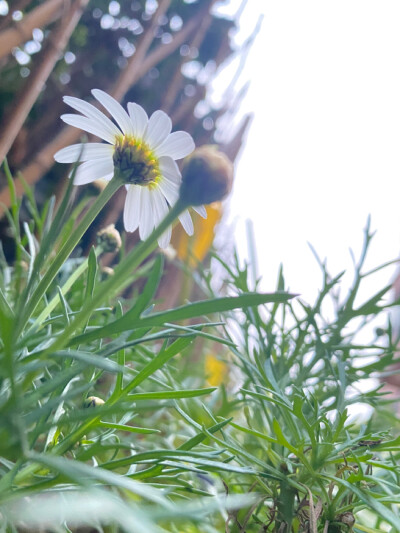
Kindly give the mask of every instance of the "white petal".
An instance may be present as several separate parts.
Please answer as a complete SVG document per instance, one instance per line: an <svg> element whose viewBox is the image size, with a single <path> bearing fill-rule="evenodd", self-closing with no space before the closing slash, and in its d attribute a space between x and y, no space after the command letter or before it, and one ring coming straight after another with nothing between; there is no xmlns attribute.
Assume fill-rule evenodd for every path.
<svg viewBox="0 0 400 533"><path fill-rule="evenodd" d="M155 149L167 138L170 133L172 128L172 124L171 120L165 112L158 110L153 113L150 118L148 122L147 127L144 134L144 139L146 143L148 143L151 149Z"/></svg>
<svg viewBox="0 0 400 533"><path fill-rule="evenodd" d="M151 200L153 205L153 211L155 226L158 226L163 219L168 213L168 208L165 197L159 189L153 189L150 193Z"/></svg>
<svg viewBox="0 0 400 533"><path fill-rule="evenodd" d="M133 128L132 123L129 116L120 103L116 101L113 97L102 91L98 89L93 89L91 92L95 98L99 101L115 120L118 124L125 135L133 135Z"/></svg>
<svg viewBox="0 0 400 533"><path fill-rule="evenodd" d="M112 145L100 143L89 143L85 144L74 144L61 149L54 154L54 159L60 163L74 163L80 161L87 161L92 159L103 158L108 156L112 156L114 149Z"/></svg>
<svg viewBox="0 0 400 533"><path fill-rule="evenodd" d="M158 243L160 247L164 249L167 248L170 242L171 238L172 231L172 227L170 225L165 232L158 238Z"/></svg>
<svg viewBox="0 0 400 533"><path fill-rule="evenodd" d="M112 158L103 158L85 162L80 165L77 170L74 179L74 185L82 185L102 178L105 179L109 178L109 174L113 175L114 170ZM71 172L70 177L72 177L73 172Z"/></svg>
<svg viewBox="0 0 400 533"><path fill-rule="evenodd" d="M91 104L82 100L78 98L66 96L63 99L65 103L66 103L75 109L80 112L88 118L93 119L95 123L99 123L108 131L110 135L116 136L121 135L120 131L112 121L107 117L98 109Z"/></svg>
<svg viewBox="0 0 400 533"><path fill-rule="evenodd" d="M187 133L183 131L172 132L157 148L156 151L157 156L169 156L174 159L180 159L192 153L195 148L195 144L191 136Z"/></svg>
<svg viewBox="0 0 400 533"><path fill-rule="evenodd" d="M143 187L135 185L129 185L125 202L125 206L123 216L124 224L126 231L132 232L136 230L139 224L140 219L141 207L141 192Z"/></svg>
<svg viewBox="0 0 400 533"><path fill-rule="evenodd" d="M185 231L189 236L193 235L194 231L193 223L190 215L188 211L186 209L179 217L179 219Z"/></svg>
<svg viewBox="0 0 400 533"><path fill-rule="evenodd" d="M150 197L150 192L148 187L142 187L141 200L141 211L139 229L139 233L141 240L145 240L151 233L154 227L153 209Z"/></svg>
<svg viewBox="0 0 400 533"><path fill-rule="evenodd" d="M207 212L204 206L202 205L198 206L192 206L192 207L202 218L207 219Z"/></svg>
<svg viewBox="0 0 400 533"><path fill-rule="evenodd" d="M158 189L153 189L150 194L151 199L153 206L153 213L155 224L155 226L158 226L168 213L168 207L166 201L162 192ZM170 227L158 238L158 243L161 248L165 248L169 243L171 234Z"/></svg>
<svg viewBox="0 0 400 533"><path fill-rule="evenodd" d="M159 164L162 175L166 177L178 185L180 185L181 179L181 175L178 167L175 161L171 157L163 156L159 158Z"/></svg>
<svg viewBox="0 0 400 533"><path fill-rule="evenodd" d="M142 138L148 122L148 117L146 112L139 104L129 102L127 106L133 129L133 134L135 138Z"/></svg>
<svg viewBox="0 0 400 533"><path fill-rule="evenodd" d="M70 114L65 114L60 117L64 122L70 125L83 130L113 144L114 144L115 140L115 135L111 134L103 125L97 122L92 119L78 115Z"/></svg>
<svg viewBox="0 0 400 533"><path fill-rule="evenodd" d="M159 183L158 186L161 192L164 196L170 205L173 206L176 202L178 200L179 194L179 187L169 180L165 178L162 178Z"/></svg>

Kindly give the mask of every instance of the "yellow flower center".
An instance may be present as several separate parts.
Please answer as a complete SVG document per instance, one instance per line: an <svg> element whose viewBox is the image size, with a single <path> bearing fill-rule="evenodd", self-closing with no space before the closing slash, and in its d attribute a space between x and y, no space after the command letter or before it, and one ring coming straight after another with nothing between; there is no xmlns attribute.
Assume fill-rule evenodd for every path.
<svg viewBox="0 0 400 533"><path fill-rule="evenodd" d="M114 154L113 155L114 166L119 172L126 184L134 184L144 186L151 186L157 183L160 177L160 172L158 160L147 144L140 139L136 139L130 136L121 136L116 138Z"/></svg>

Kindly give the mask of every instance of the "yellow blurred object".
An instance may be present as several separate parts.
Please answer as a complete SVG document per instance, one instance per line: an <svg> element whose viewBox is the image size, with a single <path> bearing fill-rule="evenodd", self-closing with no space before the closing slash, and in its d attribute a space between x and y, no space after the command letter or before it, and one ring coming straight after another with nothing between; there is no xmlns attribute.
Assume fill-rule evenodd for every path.
<svg viewBox="0 0 400 533"><path fill-rule="evenodd" d="M175 227L172 238L172 245L177 251L178 258L187 263L191 268L196 267L197 263L203 261L211 247L215 236L215 227L221 218L223 210L221 202L214 202L206 207L207 215L207 219L203 219L198 215L194 215L194 232L193 236L188 236L181 225Z"/></svg>
<svg viewBox="0 0 400 533"><path fill-rule="evenodd" d="M213 354L210 353L205 356L205 372L207 381L210 386L219 386L224 380L228 373L228 369L227 364L219 359Z"/></svg>

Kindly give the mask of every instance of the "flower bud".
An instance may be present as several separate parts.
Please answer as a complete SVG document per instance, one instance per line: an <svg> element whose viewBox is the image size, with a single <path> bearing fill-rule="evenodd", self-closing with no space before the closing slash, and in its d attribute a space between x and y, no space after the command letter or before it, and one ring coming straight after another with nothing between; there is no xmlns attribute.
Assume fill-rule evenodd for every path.
<svg viewBox="0 0 400 533"><path fill-rule="evenodd" d="M180 196L185 204L194 206L211 203L222 199L229 193L232 187L233 177L233 165L226 155L220 151L216 146L210 145L204 145L194 151L185 161L182 170L182 182L180 190Z"/></svg>
<svg viewBox="0 0 400 533"><path fill-rule="evenodd" d="M84 408L93 408L98 407L104 405L105 401L100 398L95 396L90 396L85 399L84 404L83 403Z"/></svg>
<svg viewBox="0 0 400 533"><path fill-rule="evenodd" d="M350 528L352 528L353 527L355 522L355 518L352 512L348 511L343 513L338 516L338 521L341 522Z"/></svg>
<svg viewBox="0 0 400 533"><path fill-rule="evenodd" d="M103 281L114 275L115 271L114 272L113 268L106 266L101 266L100 271L100 277L101 281Z"/></svg>
<svg viewBox="0 0 400 533"><path fill-rule="evenodd" d="M103 252L114 252L119 250L122 243L121 239L120 234L113 224L111 224L101 230L97 234L97 241L98 245L102 247Z"/></svg>

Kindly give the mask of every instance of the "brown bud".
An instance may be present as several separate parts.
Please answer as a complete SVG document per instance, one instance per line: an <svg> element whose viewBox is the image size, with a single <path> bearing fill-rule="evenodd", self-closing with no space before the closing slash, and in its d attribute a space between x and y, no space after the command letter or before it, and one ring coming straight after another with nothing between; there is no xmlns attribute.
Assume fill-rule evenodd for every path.
<svg viewBox="0 0 400 533"><path fill-rule="evenodd" d="M104 252L114 252L119 250L122 243L120 234L113 224L111 224L101 230L97 234L97 242L99 246L101 246Z"/></svg>
<svg viewBox="0 0 400 533"><path fill-rule="evenodd" d="M182 170L182 182L180 190L180 198L188 205L195 205L209 204L222 199L229 193L232 187L233 177L233 165L226 155L220 151L213 145L204 145L194 151L185 161Z"/></svg>
<svg viewBox="0 0 400 533"><path fill-rule="evenodd" d="M352 512L348 511L343 513L338 516L338 521L341 522L351 528L354 524L355 522L355 518Z"/></svg>

